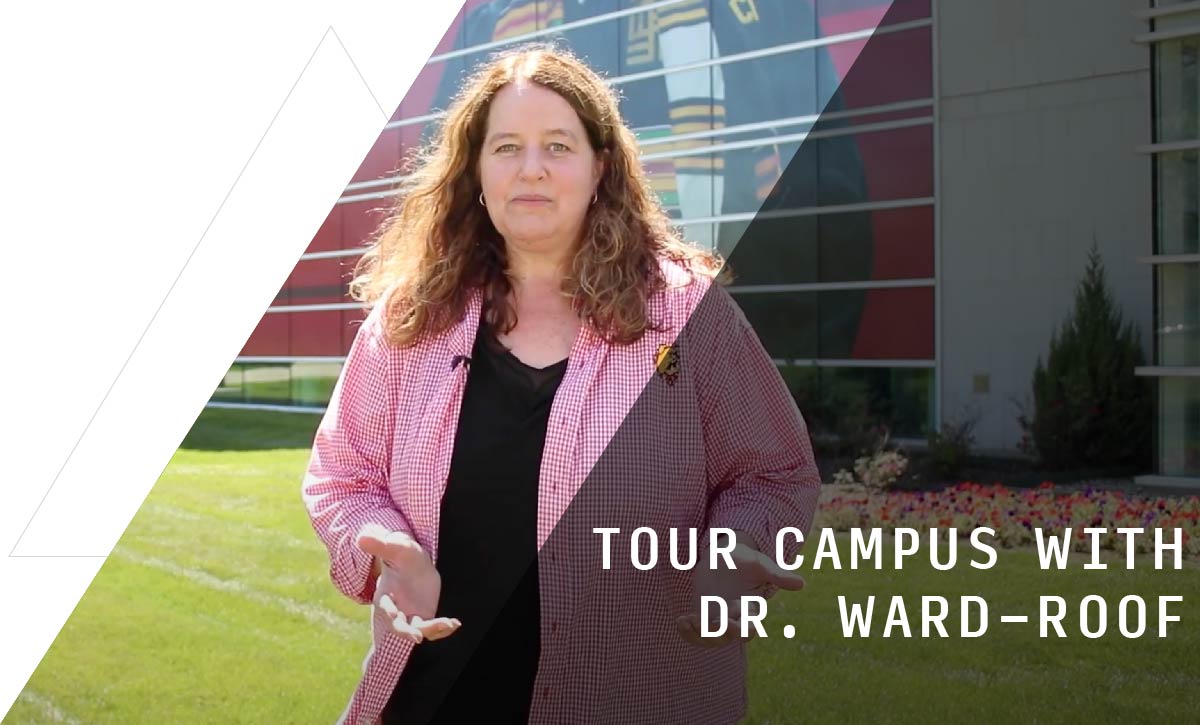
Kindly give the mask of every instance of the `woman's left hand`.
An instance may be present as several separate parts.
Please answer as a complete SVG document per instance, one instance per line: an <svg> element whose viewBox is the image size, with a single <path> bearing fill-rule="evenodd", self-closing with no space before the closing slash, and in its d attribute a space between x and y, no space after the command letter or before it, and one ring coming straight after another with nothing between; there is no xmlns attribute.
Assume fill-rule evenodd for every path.
<svg viewBox="0 0 1200 725"><path fill-rule="evenodd" d="M708 551L694 569L695 613L676 618L676 626L681 636L691 643L708 647L720 647L741 638L742 595L761 595L764 585L774 585L782 589L799 590L805 586L805 581L799 574L780 568L772 557L761 552L746 543L750 539L744 534L737 537L737 543L730 555L736 569L727 569L719 559L721 566L714 570L709 567ZM729 614L726 631L720 636L701 637L701 596L719 596L725 601ZM719 628L719 622L710 621L710 630ZM751 637L757 634L752 624L748 630Z"/></svg>

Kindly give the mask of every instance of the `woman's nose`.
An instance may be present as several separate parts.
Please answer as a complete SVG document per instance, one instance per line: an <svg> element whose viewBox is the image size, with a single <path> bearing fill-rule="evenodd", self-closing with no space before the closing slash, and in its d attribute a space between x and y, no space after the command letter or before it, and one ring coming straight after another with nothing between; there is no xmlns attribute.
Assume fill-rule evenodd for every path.
<svg viewBox="0 0 1200 725"><path fill-rule="evenodd" d="M540 150L535 148L530 148L523 153L520 166L520 173L523 179L541 179L545 174L545 167L542 155Z"/></svg>

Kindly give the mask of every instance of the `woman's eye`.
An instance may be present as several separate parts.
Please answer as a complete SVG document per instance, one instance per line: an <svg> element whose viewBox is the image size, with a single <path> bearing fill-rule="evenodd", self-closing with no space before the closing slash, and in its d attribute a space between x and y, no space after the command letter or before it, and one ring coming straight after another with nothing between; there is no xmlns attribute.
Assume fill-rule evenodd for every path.
<svg viewBox="0 0 1200 725"><path fill-rule="evenodd" d="M570 149L563 144L555 142L551 144L551 148L557 147L563 151L567 151Z"/></svg>
<svg viewBox="0 0 1200 725"><path fill-rule="evenodd" d="M507 149L515 148L515 144L504 144L496 149L497 152L503 152Z"/></svg>

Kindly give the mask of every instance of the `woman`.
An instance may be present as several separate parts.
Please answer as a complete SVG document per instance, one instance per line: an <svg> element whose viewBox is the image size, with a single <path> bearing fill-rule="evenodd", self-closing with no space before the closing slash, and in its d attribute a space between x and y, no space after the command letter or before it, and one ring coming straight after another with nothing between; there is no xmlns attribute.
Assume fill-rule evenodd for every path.
<svg viewBox="0 0 1200 725"><path fill-rule="evenodd" d="M604 81L565 51L533 44L501 55L468 80L359 267L351 293L373 307L358 332L315 440L302 493L315 530L330 553L332 581L347 597L373 607L373 642L362 680L342 718L345 723L450 721L482 713L489 721L732 721L744 713L744 655L738 625L740 595L801 587L804 581L774 565L776 533L785 526L809 529L819 481L804 423L773 364L717 278L721 260L682 241L673 231L640 166L636 140L620 119L616 95ZM666 549L669 528L699 532L701 560L706 563L710 526L734 530L733 568L673 568ZM699 604L702 593L726 597L733 617L723 637L700 637ZM600 528L615 529L610 568L603 568ZM629 536L639 526L660 533L656 552L644 532L633 546ZM641 565L661 549L657 567L645 568ZM785 536L785 556L799 546Z"/></svg>

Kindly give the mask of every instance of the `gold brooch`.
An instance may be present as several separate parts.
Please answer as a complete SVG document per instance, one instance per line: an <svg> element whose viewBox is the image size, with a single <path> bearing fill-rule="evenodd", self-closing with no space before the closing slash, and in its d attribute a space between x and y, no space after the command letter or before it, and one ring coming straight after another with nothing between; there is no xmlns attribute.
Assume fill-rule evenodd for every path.
<svg viewBox="0 0 1200 725"><path fill-rule="evenodd" d="M673 385L677 380L680 370L680 358L678 342L670 345L664 344L660 345L655 355L655 366L656 374L663 378L668 385Z"/></svg>

